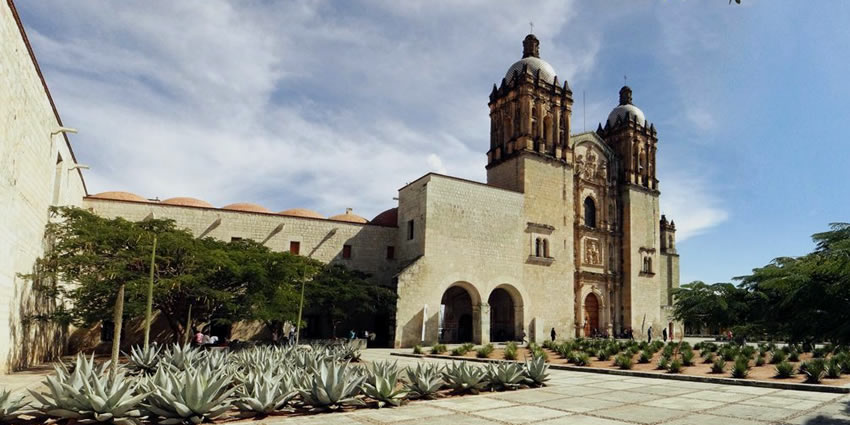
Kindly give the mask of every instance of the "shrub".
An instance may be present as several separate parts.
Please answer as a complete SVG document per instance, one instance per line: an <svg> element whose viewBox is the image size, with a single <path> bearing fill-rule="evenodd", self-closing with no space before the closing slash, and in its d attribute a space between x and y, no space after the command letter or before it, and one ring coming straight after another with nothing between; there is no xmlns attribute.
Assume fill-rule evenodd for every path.
<svg viewBox="0 0 850 425"><path fill-rule="evenodd" d="M517 346L515 342L511 342L509 343L508 343L503 352L503 356L505 360L516 360L517 358Z"/></svg>
<svg viewBox="0 0 850 425"><path fill-rule="evenodd" d="M733 361L735 358L735 354L734 350L730 347L727 346L720 350L720 354L725 361Z"/></svg>
<svg viewBox="0 0 850 425"><path fill-rule="evenodd" d="M826 366L825 371L827 378L835 379L840 378L842 373L842 369L841 365L838 360L833 357L826 362Z"/></svg>
<svg viewBox="0 0 850 425"><path fill-rule="evenodd" d="M724 373L725 371L726 366L726 362L723 357L716 357L711 367L711 372L714 373Z"/></svg>
<svg viewBox="0 0 850 425"><path fill-rule="evenodd" d="M657 369L663 370L668 368L670 360L668 356L662 354L659 359L657 363Z"/></svg>
<svg viewBox="0 0 850 425"><path fill-rule="evenodd" d="M762 357L760 356L756 358L755 365L759 367L764 365L765 363L765 357Z"/></svg>
<svg viewBox="0 0 850 425"><path fill-rule="evenodd" d="M413 354L421 355L423 352L422 347L419 345L415 345L413 348Z"/></svg>
<svg viewBox="0 0 850 425"><path fill-rule="evenodd" d="M826 349L822 347L818 347L813 350L812 353L813 358L823 358L827 352L827 350Z"/></svg>
<svg viewBox="0 0 850 425"><path fill-rule="evenodd" d="M609 354L607 350L603 349L599 351L596 356L599 361L605 361L609 359Z"/></svg>
<svg viewBox="0 0 850 425"><path fill-rule="evenodd" d="M799 368L801 372L807 376L806 383L819 384L826 374L826 366L825 361L821 358L815 358L810 361L801 363Z"/></svg>
<svg viewBox="0 0 850 425"><path fill-rule="evenodd" d="M470 343L465 343L461 345L452 350L451 355L454 356L463 356L468 353L468 352L474 348L474 345Z"/></svg>
<svg viewBox="0 0 850 425"><path fill-rule="evenodd" d="M642 350L640 354L638 361L639 363L643 364L650 363L651 359L653 355L649 350Z"/></svg>
<svg viewBox="0 0 850 425"><path fill-rule="evenodd" d="M749 359L752 359L753 355L755 354L756 350L754 347L748 345L744 346L740 349L741 356L742 355L743 355Z"/></svg>
<svg viewBox="0 0 850 425"><path fill-rule="evenodd" d="M785 360L786 360L786 355L783 351L779 350L774 350L771 357L771 364L777 364Z"/></svg>
<svg viewBox="0 0 850 425"><path fill-rule="evenodd" d="M431 354L436 354L438 355L446 352L448 350L447 349L446 345L442 344L435 344L431 349Z"/></svg>
<svg viewBox="0 0 850 425"><path fill-rule="evenodd" d="M836 362L838 362L841 367L842 373L850 373L850 355L846 352L842 352L833 356Z"/></svg>
<svg viewBox="0 0 850 425"><path fill-rule="evenodd" d="M615 364L621 369L625 370L632 369L633 365L633 357L630 355L625 353L618 356L615 360Z"/></svg>
<svg viewBox="0 0 850 425"><path fill-rule="evenodd" d="M488 344L478 348L476 351L476 357L481 358L488 358L490 354L494 351L494 348L492 344Z"/></svg>
<svg viewBox="0 0 850 425"><path fill-rule="evenodd" d="M708 364L713 363L715 356L713 352L709 351L702 355L703 361L703 363Z"/></svg>
<svg viewBox="0 0 850 425"><path fill-rule="evenodd" d="M788 360L792 362L799 362L799 353L796 351L791 351L788 355Z"/></svg>
<svg viewBox="0 0 850 425"><path fill-rule="evenodd" d="M574 364L578 366L586 366L591 363L590 362L590 356L585 352L581 352L575 355Z"/></svg>
<svg viewBox="0 0 850 425"><path fill-rule="evenodd" d="M671 373L680 373L682 369L682 362L677 358L671 361L668 368L668 372Z"/></svg>
<svg viewBox="0 0 850 425"><path fill-rule="evenodd" d="M693 359L695 355L693 351L689 348L681 352L681 361L682 365L687 366L692 366L693 364Z"/></svg>
<svg viewBox="0 0 850 425"><path fill-rule="evenodd" d="M749 365L749 359L744 356L740 356L736 358L736 359L732 369L732 377L742 379L746 378L748 375L750 366Z"/></svg>
<svg viewBox="0 0 850 425"><path fill-rule="evenodd" d="M775 366L776 375L774 376L777 378L790 378L794 373L794 366L786 360L781 362Z"/></svg>

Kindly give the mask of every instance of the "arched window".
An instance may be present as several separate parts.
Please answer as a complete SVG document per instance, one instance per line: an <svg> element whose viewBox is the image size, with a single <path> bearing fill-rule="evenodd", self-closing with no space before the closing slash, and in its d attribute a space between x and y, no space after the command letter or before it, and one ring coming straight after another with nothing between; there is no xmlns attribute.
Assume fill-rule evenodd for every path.
<svg viewBox="0 0 850 425"><path fill-rule="evenodd" d="M540 257L541 255L542 247L542 243L541 238L537 238L536 240L535 247L535 254L533 254L537 257Z"/></svg>
<svg viewBox="0 0 850 425"><path fill-rule="evenodd" d="M543 257L548 258L550 258L548 241L547 239L543 239L542 244L543 242Z"/></svg>
<svg viewBox="0 0 850 425"><path fill-rule="evenodd" d="M596 209L595 204L592 198L588 196L584 202L584 223L586 227L596 228Z"/></svg>
<svg viewBox="0 0 850 425"><path fill-rule="evenodd" d="M537 107L533 105L532 106L531 130L531 133L532 139L536 139L539 136L538 131L538 116Z"/></svg>
<svg viewBox="0 0 850 425"><path fill-rule="evenodd" d="M651 257L647 257L647 273L653 273L652 263L652 259Z"/></svg>

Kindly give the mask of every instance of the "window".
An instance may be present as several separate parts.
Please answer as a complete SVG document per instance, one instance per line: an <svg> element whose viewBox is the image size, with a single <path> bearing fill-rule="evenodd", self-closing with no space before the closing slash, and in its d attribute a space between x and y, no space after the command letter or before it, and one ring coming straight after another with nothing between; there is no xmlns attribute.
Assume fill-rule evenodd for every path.
<svg viewBox="0 0 850 425"><path fill-rule="evenodd" d="M646 273L649 274L653 273L652 268L652 258L650 257L644 257L643 262L643 264L642 273Z"/></svg>
<svg viewBox="0 0 850 425"><path fill-rule="evenodd" d="M588 196L584 202L584 223L586 227L596 228L596 211L595 204L592 198Z"/></svg>
<svg viewBox="0 0 850 425"><path fill-rule="evenodd" d="M342 257L345 259L350 259L352 254L352 246L350 245L343 245Z"/></svg>
<svg viewBox="0 0 850 425"><path fill-rule="evenodd" d="M296 241L291 241L290 244L289 252L293 254L298 255L300 252L300 242Z"/></svg>
<svg viewBox="0 0 850 425"><path fill-rule="evenodd" d="M541 257L542 246L542 242L541 238L537 238L535 242L535 246L534 255L536 257Z"/></svg>
<svg viewBox="0 0 850 425"><path fill-rule="evenodd" d="M414 238L414 220L408 220L407 225L407 239L409 240L413 240Z"/></svg>
<svg viewBox="0 0 850 425"><path fill-rule="evenodd" d="M393 260L395 256L394 255L394 246L387 246L386 249L386 259L391 260Z"/></svg>

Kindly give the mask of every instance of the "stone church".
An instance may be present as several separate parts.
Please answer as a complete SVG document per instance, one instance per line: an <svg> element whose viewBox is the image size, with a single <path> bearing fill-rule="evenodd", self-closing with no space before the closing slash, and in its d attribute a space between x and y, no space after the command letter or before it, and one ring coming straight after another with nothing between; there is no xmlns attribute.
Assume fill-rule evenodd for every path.
<svg viewBox="0 0 850 425"><path fill-rule="evenodd" d="M230 240L249 238L273 248L368 272L375 283L395 288L399 297L395 317L376 317L372 328L390 345L401 347L439 342L543 341L553 327L560 337L618 334L630 328L639 337L649 328L667 328L677 336L680 328L670 320L671 290L679 285L679 263L675 248L675 224L660 214L656 171L657 131L634 104L630 87L620 89L619 103L595 132L571 134L572 91L566 81L560 82L552 66L539 57L539 42L533 34L524 38L522 58L510 66L489 96L491 127L486 153L487 183L429 173L399 189L397 205L369 220L350 210L329 217L298 207L276 212L252 203L241 202L219 207L191 197L163 199L124 192L88 193L67 133L73 130L64 127L12 1L4 2L0 23L0 93L8 93L8 101L0 102L0 202L3 208L0 223L0 292L10 301L0 308L0 358L5 370L22 367L57 354L50 342L62 337L59 330L33 326L23 319L39 302L24 278L45 248L43 234L50 205L75 205L105 216L141 220L147 217L170 218L199 236Z"/></svg>

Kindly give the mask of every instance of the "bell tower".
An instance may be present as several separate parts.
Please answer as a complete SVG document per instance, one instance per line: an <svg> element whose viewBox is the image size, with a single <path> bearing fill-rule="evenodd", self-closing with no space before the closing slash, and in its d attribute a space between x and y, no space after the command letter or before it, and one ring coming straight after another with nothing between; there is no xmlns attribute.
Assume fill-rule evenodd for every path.
<svg viewBox="0 0 850 425"><path fill-rule="evenodd" d="M566 162L570 129L570 119L573 100L571 91L566 81L561 84L551 65L540 58L539 41L535 35L529 34L524 38L522 58L511 66L498 86L494 84L489 101L491 124L490 147L487 153L488 184L523 192L522 182L505 180L500 172L490 172L524 153L531 153L557 161Z"/></svg>

